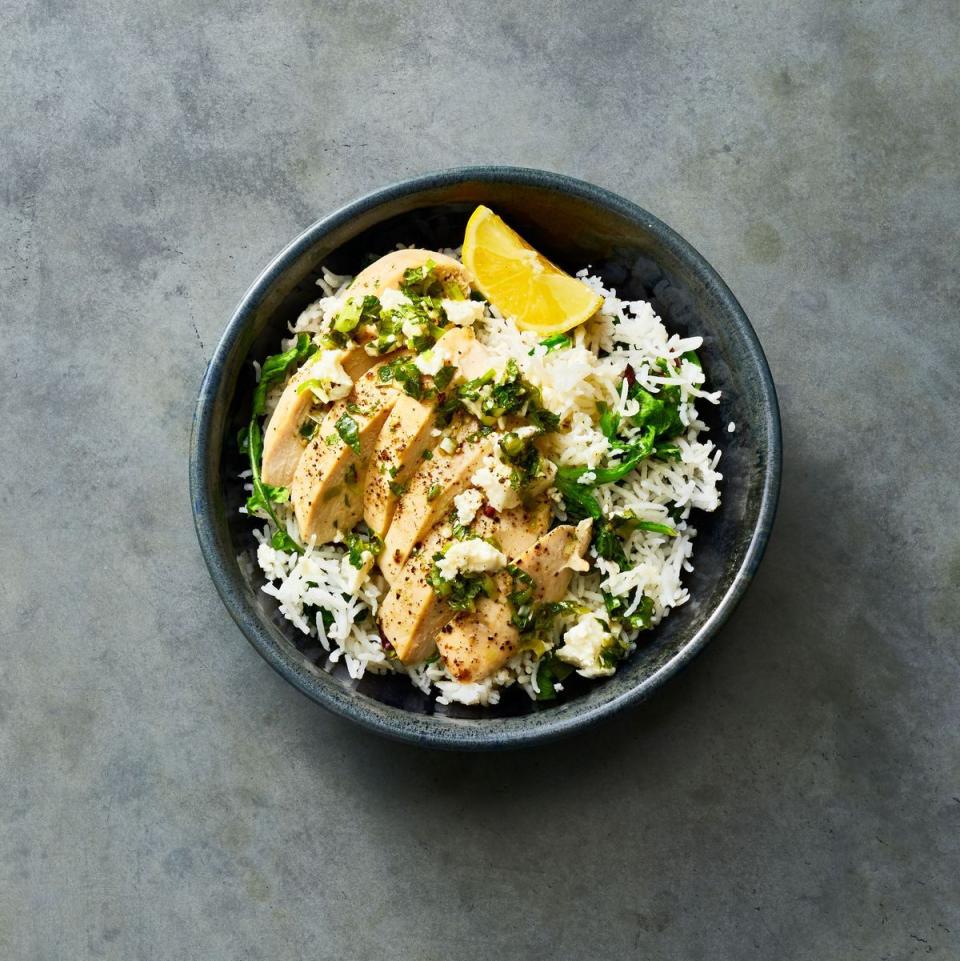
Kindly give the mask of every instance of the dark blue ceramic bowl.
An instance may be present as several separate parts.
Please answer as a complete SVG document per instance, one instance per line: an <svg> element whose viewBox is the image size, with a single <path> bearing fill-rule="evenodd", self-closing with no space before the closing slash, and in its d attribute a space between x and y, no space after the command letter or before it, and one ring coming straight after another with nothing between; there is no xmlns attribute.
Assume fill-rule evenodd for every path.
<svg viewBox="0 0 960 961"><path fill-rule="evenodd" d="M195 416L190 459L191 494L198 538L213 580L231 616L269 665L316 702L377 732L424 745L458 749L494 749L552 739L589 726L646 698L699 652L732 612L759 564L773 520L779 488L781 441L777 400L767 362L743 310L716 272L683 238L640 207L588 183L533 169L477 166L431 174L376 191L324 217L300 235L263 271L238 306L205 373ZM404 676L367 676L357 683L279 616L271 598L263 594L250 522L237 511L245 496L237 476L244 466L233 440L248 416L253 377L250 361L274 352L288 322L320 294L315 284L321 264L341 273L354 273L367 255L386 252L400 242L433 249L461 244L466 219L479 202L493 208L540 250L569 271L588 264L626 299L648 298L671 332L704 337L702 355L710 386L724 392L719 407L703 406L715 441L722 447L722 505L718 513L696 517L695 572L687 578L692 600L666 618L612 678L591 683L572 678L561 701L533 704L521 690L508 689L496 708L444 707L415 689ZM734 420L735 434L724 428Z"/></svg>

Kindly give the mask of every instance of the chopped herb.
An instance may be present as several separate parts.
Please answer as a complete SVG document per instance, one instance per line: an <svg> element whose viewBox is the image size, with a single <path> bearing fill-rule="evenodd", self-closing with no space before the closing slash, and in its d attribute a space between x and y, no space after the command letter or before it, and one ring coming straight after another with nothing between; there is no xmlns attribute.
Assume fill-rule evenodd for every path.
<svg viewBox="0 0 960 961"><path fill-rule="evenodd" d="M334 622L334 617L331 611L318 605L305 605L303 611L305 619L316 624L318 619L325 631L329 631Z"/></svg>
<svg viewBox="0 0 960 961"><path fill-rule="evenodd" d="M527 421L541 432L557 431L560 421L559 416L543 408L541 394L538 388L523 379L515 360L511 358L499 379L493 369L459 386L454 397L446 399L438 407L438 423L445 426L456 411L462 407L469 409L484 425L492 426L503 416L525 412Z"/></svg>
<svg viewBox="0 0 960 961"><path fill-rule="evenodd" d="M311 378L301 382L296 388L296 392L298 396L309 390L314 391L324 391L330 386L330 382L317 378Z"/></svg>
<svg viewBox="0 0 960 961"><path fill-rule="evenodd" d="M436 263L428 259L421 267L405 269L400 288L402 293L411 299L426 296L435 293L438 287L442 291L436 276Z"/></svg>
<svg viewBox="0 0 960 961"><path fill-rule="evenodd" d="M534 603L535 591L535 583L530 575L515 565L508 565L507 570L512 579L513 587L507 598L511 609L511 622L526 639L545 637L550 631L557 617L566 616L584 611L580 606L571 602L562 602L558 601Z"/></svg>
<svg viewBox="0 0 960 961"><path fill-rule="evenodd" d="M426 449L422 452L421 456L423 459L429 461L433 459L433 453L430 449Z"/></svg>
<svg viewBox="0 0 960 961"><path fill-rule="evenodd" d="M539 476L543 476L540 470L541 460L539 452L530 439L521 438L517 433L512 431L505 434L501 439L499 445L505 459L512 467L510 478L511 486L516 490L520 490L526 487Z"/></svg>
<svg viewBox="0 0 960 961"><path fill-rule="evenodd" d="M442 487L438 484L434 484L429 487L427 494L427 501L433 501L440 495L442 491Z"/></svg>
<svg viewBox="0 0 960 961"><path fill-rule="evenodd" d="M454 611L475 611L476 599L481 595L490 598L495 597L497 593L496 581L487 572L460 572L451 580L445 579L440 573L437 562L443 559L442 552L434 555L428 580L437 597L446 602Z"/></svg>
<svg viewBox="0 0 960 961"><path fill-rule="evenodd" d="M384 383L395 382L400 386L407 395L420 400L424 395L420 370L416 366L408 357L401 357L383 365L379 368L378 375L379 380Z"/></svg>
<svg viewBox="0 0 960 961"><path fill-rule="evenodd" d="M536 696L538 701L552 700L557 696L556 685L566 679L573 672L573 667L560 660L555 653L550 652L541 659L538 665L536 678L538 691Z"/></svg>
<svg viewBox="0 0 960 961"><path fill-rule="evenodd" d="M602 592L606 610L611 619L619 620L631 631L649 630L653 627L654 603L651 597L643 595L635 610L629 615L625 615L624 611L630 606L630 599L613 595L607 592Z"/></svg>
<svg viewBox="0 0 960 961"><path fill-rule="evenodd" d="M508 601L512 610L511 617L511 622L521 633L526 630L532 617L533 601L535 594L533 579L530 575L515 565L508 565L507 570L513 580L513 589L508 595Z"/></svg>
<svg viewBox="0 0 960 961"><path fill-rule="evenodd" d="M375 322L379 317L381 306L377 297L368 295L361 300L356 298L349 298L336 316L333 325L333 330L343 334L351 333L362 321Z"/></svg>
<svg viewBox="0 0 960 961"><path fill-rule="evenodd" d="M365 532L353 531L347 535L345 542L348 553L349 563L357 569L361 569L364 563L363 558L365 552L375 557L383 550L383 542L377 535L371 532Z"/></svg>
<svg viewBox="0 0 960 961"><path fill-rule="evenodd" d="M407 483L399 483L395 481L390 481L388 485L391 492L395 497L401 497L407 490Z"/></svg>
<svg viewBox="0 0 960 961"><path fill-rule="evenodd" d="M309 419L302 423L298 431L300 436L308 440L312 438L318 427L318 423Z"/></svg>
<svg viewBox="0 0 960 961"><path fill-rule="evenodd" d="M433 378L434 384L437 390L445 390L449 385L456 371L456 367L449 365L444 365Z"/></svg>
<svg viewBox="0 0 960 961"><path fill-rule="evenodd" d="M572 337L564 333L560 333L549 336L541 341L540 345L545 347L548 354L554 350L570 348L573 344Z"/></svg>
<svg viewBox="0 0 960 961"><path fill-rule="evenodd" d="M358 457L361 452L361 446L359 434L359 429L357 423L350 414L344 413L337 421L335 425L336 430L339 436L354 452Z"/></svg>

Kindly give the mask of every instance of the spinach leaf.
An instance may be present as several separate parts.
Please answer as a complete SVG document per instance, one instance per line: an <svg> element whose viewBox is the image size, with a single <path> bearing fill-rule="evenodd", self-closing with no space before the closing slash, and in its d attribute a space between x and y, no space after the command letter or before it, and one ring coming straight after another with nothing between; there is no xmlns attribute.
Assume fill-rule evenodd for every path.
<svg viewBox="0 0 960 961"><path fill-rule="evenodd" d="M260 510L270 518L276 529L270 542L274 548L288 553L293 552L302 553L302 548L289 536L277 517L272 504L285 502L289 497L289 491L285 488L264 484L261 478L262 444L262 436L258 420L254 417L242 438L241 449L245 449L249 458L253 491L246 503L247 512L254 514Z"/></svg>
<svg viewBox="0 0 960 961"><path fill-rule="evenodd" d="M581 484L578 479L587 471L587 467L576 467L564 466L558 468L554 484L564 500L566 512L571 519L582 519L588 517L599 519L602 515L602 510L598 501L591 491L593 484Z"/></svg>
<svg viewBox="0 0 960 961"><path fill-rule="evenodd" d="M290 368L301 363L316 352L317 347L306 333L298 334L296 344L287 351L280 354L268 356L262 364L259 381L254 391L252 407L252 418L261 417L265 412L267 392L272 385L284 378Z"/></svg>
<svg viewBox="0 0 960 961"><path fill-rule="evenodd" d="M632 566L626 557L620 538L607 520L600 520L594 522L592 539L594 548L599 556L618 565L621 571L630 569Z"/></svg>

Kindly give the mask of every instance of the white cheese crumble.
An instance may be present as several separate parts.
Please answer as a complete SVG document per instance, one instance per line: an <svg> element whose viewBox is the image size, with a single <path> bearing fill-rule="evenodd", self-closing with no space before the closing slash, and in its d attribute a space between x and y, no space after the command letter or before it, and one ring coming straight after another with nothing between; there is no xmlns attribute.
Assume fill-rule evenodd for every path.
<svg viewBox="0 0 960 961"><path fill-rule="evenodd" d="M615 673L615 668L602 666L598 657L610 637L597 617L590 616L583 619L565 632L562 645L557 651L557 656L565 662L577 668L577 673L585 677L595 677L608 676Z"/></svg>
<svg viewBox="0 0 960 961"><path fill-rule="evenodd" d="M421 353L412 359L414 364L424 375L435 376L443 366L448 364L456 366L457 350L449 346L446 335L443 335L432 348Z"/></svg>
<svg viewBox="0 0 960 961"><path fill-rule="evenodd" d="M460 525L466 527L472 522L483 503L483 494L475 488L470 488L454 497L454 503L457 513L457 518Z"/></svg>
<svg viewBox="0 0 960 961"><path fill-rule="evenodd" d="M348 396L353 386L353 381L347 373L342 363L347 351L339 350L322 350L306 371L300 383L310 383L309 389L322 404Z"/></svg>
<svg viewBox="0 0 960 961"><path fill-rule="evenodd" d="M735 432L736 427L735 423L732 421L728 423L727 428L727 432L731 433Z"/></svg>
<svg viewBox="0 0 960 961"><path fill-rule="evenodd" d="M398 290L389 288L379 292L379 300L382 308L388 310L392 310L402 305L411 304L411 299Z"/></svg>
<svg viewBox="0 0 960 961"><path fill-rule="evenodd" d="M437 565L440 575L446 580L453 580L459 573L488 572L499 570L506 566L507 558L501 551L479 538L453 542Z"/></svg>
<svg viewBox="0 0 960 961"><path fill-rule="evenodd" d="M520 502L519 495L510 484L511 468L497 457L491 454L486 454L479 467L472 475L470 481L473 486L480 489L484 494L489 504L499 512L518 506Z"/></svg>
<svg viewBox="0 0 960 961"><path fill-rule="evenodd" d="M411 340L424 335L425 331L425 325L421 321L405 317L401 327L401 331L404 337Z"/></svg>
<svg viewBox="0 0 960 961"><path fill-rule="evenodd" d="M442 306L449 323L458 326L471 326L484 315L484 304L471 300L454 300L442 299Z"/></svg>
<svg viewBox="0 0 960 961"><path fill-rule="evenodd" d="M445 358L442 351L435 348L427 350L417 355L413 359L413 363L422 374L430 376L435 376L445 364Z"/></svg>

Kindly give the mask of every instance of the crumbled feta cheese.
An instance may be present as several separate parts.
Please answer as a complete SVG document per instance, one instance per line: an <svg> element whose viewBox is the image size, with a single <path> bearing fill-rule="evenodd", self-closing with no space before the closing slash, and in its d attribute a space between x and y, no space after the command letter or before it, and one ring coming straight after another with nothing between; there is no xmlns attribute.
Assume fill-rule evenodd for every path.
<svg viewBox="0 0 960 961"><path fill-rule="evenodd" d="M353 386L353 381L347 373L342 363L347 351L339 350L321 350L304 374L301 382L316 382L310 384L310 390L322 404L348 396Z"/></svg>
<svg viewBox="0 0 960 961"><path fill-rule="evenodd" d="M510 483L511 467L492 454L487 454L483 459L479 467L471 477L471 484L483 492L489 504L499 512L515 507L521 502L519 496Z"/></svg>
<svg viewBox="0 0 960 961"><path fill-rule="evenodd" d="M446 454L451 455L455 452L457 446L455 440L450 436L446 436L441 440L437 446L439 450Z"/></svg>
<svg viewBox="0 0 960 961"><path fill-rule="evenodd" d="M732 421L728 423L727 428L727 432L731 433L735 432L736 427L735 423Z"/></svg>
<svg viewBox="0 0 960 961"><path fill-rule="evenodd" d="M483 503L483 496L480 491L474 488L469 488L454 498L454 504L457 511L457 518L460 525L466 527L472 522Z"/></svg>
<svg viewBox="0 0 960 961"><path fill-rule="evenodd" d="M430 376L435 376L444 365L444 358L441 351L435 348L422 352L413 358L413 363L422 374Z"/></svg>
<svg viewBox="0 0 960 961"><path fill-rule="evenodd" d="M441 576L446 580L453 580L459 573L488 572L499 570L506 566L507 558L502 552L485 541L477 538L454 542L448 549L441 560L436 565Z"/></svg>
<svg viewBox="0 0 960 961"><path fill-rule="evenodd" d="M411 299L398 290L390 288L391 289L385 289L379 293L379 300L382 308L388 310L392 310L402 305L411 303Z"/></svg>
<svg viewBox="0 0 960 961"><path fill-rule="evenodd" d="M584 485L588 485L593 484L596 480L596 475L595 471L587 471L578 478L577 483Z"/></svg>
<svg viewBox="0 0 960 961"><path fill-rule="evenodd" d="M418 320L405 317L401 327L401 331L404 337L410 340L424 335L425 331L423 323Z"/></svg>
<svg viewBox="0 0 960 961"><path fill-rule="evenodd" d="M590 616L583 619L565 632L562 645L557 651L557 656L565 662L577 668L577 673L585 677L595 677L608 676L615 673L615 668L602 666L598 657L610 637L597 617Z"/></svg>
<svg viewBox="0 0 960 961"><path fill-rule="evenodd" d="M444 365L452 364L454 360L454 352L445 342L447 336L441 336L433 348L423 352L414 358L413 362L424 375L435 376Z"/></svg>
<svg viewBox="0 0 960 961"><path fill-rule="evenodd" d="M472 326L475 322L483 317L484 307L482 303L471 300L454 300L442 299L442 306L450 324L461 326Z"/></svg>

